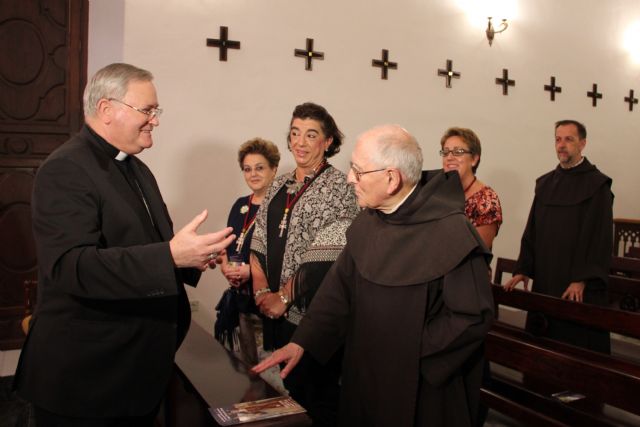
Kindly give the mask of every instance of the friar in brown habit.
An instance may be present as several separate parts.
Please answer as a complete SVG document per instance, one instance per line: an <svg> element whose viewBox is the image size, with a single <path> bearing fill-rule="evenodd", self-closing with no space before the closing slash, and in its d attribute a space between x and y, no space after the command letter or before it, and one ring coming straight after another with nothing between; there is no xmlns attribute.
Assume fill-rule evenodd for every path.
<svg viewBox="0 0 640 427"><path fill-rule="evenodd" d="M483 343L493 318L493 304L488 275L488 252L464 213L464 196L457 172L438 171L422 172L422 153L414 137L398 126L388 125L371 129L360 136L353 153L349 181L354 186L359 205L365 209L353 222L347 233L347 244L327 276L290 343L254 368L258 372L281 362L288 362L281 375L286 377L305 351L323 363L344 343L345 349L339 419L340 426L473 426L476 422L483 362Z"/></svg>
<svg viewBox="0 0 640 427"><path fill-rule="evenodd" d="M581 123L573 120L562 120L555 124L555 148L559 163L556 168L537 179L534 199L527 224L522 237L520 253L512 279L505 284L505 290L511 291L519 282L524 282L524 289L528 290L529 279L533 279L532 291L581 303L604 305L608 303L608 278L611 259L613 220L612 206L614 197L611 190L612 180L581 154L587 143L586 127ZM609 332L583 326L572 322L554 318L538 312L528 312L526 329L532 333L604 353L610 353L610 339Z"/></svg>

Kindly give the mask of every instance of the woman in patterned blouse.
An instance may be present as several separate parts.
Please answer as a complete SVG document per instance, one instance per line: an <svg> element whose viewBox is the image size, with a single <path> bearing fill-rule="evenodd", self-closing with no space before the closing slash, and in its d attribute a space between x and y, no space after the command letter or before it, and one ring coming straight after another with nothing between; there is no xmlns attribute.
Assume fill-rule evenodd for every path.
<svg viewBox="0 0 640 427"><path fill-rule="evenodd" d="M287 143L296 165L295 169L276 178L266 195L256 218L250 259L256 305L263 315L263 340L265 350L270 351L288 344L326 274L346 243L345 231L359 211L353 187L348 184L346 175L331 165L327 160L339 151L343 136L333 118L324 107L313 103L303 103L294 109L290 123ZM301 361L283 381L291 396L306 409L315 427L336 425L342 356L338 350L327 364L322 364L305 352Z"/></svg>
<svg viewBox="0 0 640 427"><path fill-rule="evenodd" d="M493 189L477 179L475 174L479 165L481 157L481 146L479 138L471 129L454 127L447 130L441 139L441 153L444 171L458 170L465 195L465 214L476 229L489 249L491 249L493 241L497 234L502 221L502 211L498 196Z"/></svg>

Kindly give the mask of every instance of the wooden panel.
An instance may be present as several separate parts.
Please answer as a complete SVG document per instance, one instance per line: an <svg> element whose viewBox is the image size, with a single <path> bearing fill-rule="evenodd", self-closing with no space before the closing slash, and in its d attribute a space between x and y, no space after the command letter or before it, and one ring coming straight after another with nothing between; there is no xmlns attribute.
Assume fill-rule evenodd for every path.
<svg viewBox="0 0 640 427"><path fill-rule="evenodd" d="M631 247L640 247L640 220L634 219L614 218L614 234L613 255L618 256L630 256L629 251ZM634 250L632 254L636 252Z"/></svg>
<svg viewBox="0 0 640 427"><path fill-rule="evenodd" d="M19 348L24 337L19 325L24 313L24 281L36 279L37 261L31 229L31 193L36 169L47 156L79 130L83 121L81 96L86 80L86 57L88 10L88 0L2 0L0 11L0 51L3 57L0 63L0 237L0 349Z"/></svg>

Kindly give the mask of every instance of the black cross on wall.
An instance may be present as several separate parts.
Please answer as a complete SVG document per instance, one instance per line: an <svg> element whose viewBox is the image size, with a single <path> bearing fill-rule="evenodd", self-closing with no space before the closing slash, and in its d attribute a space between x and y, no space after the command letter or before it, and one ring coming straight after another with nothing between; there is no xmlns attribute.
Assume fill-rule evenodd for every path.
<svg viewBox="0 0 640 427"><path fill-rule="evenodd" d="M228 40L228 27L224 26L220 26L220 39L216 39L206 38L206 45L209 47L219 47L219 61L227 61L227 49L240 49L240 41L236 41Z"/></svg>
<svg viewBox="0 0 640 427"><path fill-rule="evenodd" d="M508 87L511 86L515 86L515 80L510 80L508 74L509 73L508 69L503 69L502 72L502 78L496 78L495 81L496 84L502 85L503 93L503 95L508 95Z"/></svg>
<svg viewBox="0 0 640 427"><path fill-rule="evenodd" d="M597 88L597 84L594 83L592 86L592 91L588 91L586 96L592 98L592 106L595 107L597 106L597 101L598 99L602 99L603 97L602 93L598 93Z"/></svg>
<svg viewBox="0 0 640 427"><path fill-rule="evenodd" d="M312 60L315 59L324 60L324 52L317 52L313 51L314 40L310 38L306 38L306 50L300 49L295 49L293 54L297 57L302 57L306 58L305 70L312 71Z"/></svg>
<svg viewBox="0 0 640 427"><path fill-rule="evenodd" d="M446 70L442 69L438 69L438 75L440 76L444 76L446 79L446 86L447 88L451 88L451 79L454 78L458 78L462 77L460 72L453 71L452 66L452 60L447 59L446 64Z"/></svg>
<svg viewBox="0 0 640 427"><path fill-rule="evenodd" d="M625 102L627 102L629 105L629 111L633 111L633 106L634 104L638 104L638 99L634 97L634 91L632 88L629 93L629 96L624 98Z"/></svg>
<svg viewBox="0 0 640 427"><path fill-rule="evenodd" d="M382 49L382 59L380 60L372 59L372 67L381 67L381 79L388 80L388 69L397 69L398 67L397 63L389 61L389 53L387 49Z"/></svg>
<svg viewBox="0 0 640 427"><path fill-rule="evenodd" d="M556 93L560 93L562 92L562 88L558 86L556 86L556 78L553 76L551 76L550 81L550 85L544 85L544 90L550 92L550 99L551 101L555 101L555 95Z"/></svg>

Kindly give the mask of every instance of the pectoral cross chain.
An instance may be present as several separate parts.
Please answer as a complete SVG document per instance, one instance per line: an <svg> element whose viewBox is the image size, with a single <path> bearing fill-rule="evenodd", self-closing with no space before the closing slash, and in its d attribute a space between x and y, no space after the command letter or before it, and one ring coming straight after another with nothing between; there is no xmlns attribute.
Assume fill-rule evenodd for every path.
<svg viewBox="0 0 640 427"><path fill-rule="evenodd" d="M283 216L279 225L280 233L279 232L279 237L282 238L285 230L286 230L287 226L287 218L289 210L289 208L285 208Z"/></svg>
<svg viewBox="0 0 640 427"><path fill-rule="evenodd" d="M246 232L244 229L240 234L236 242L236 253L240 253L242 249L245 239Z"/></svg>

